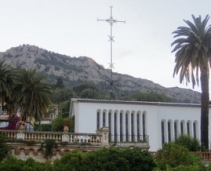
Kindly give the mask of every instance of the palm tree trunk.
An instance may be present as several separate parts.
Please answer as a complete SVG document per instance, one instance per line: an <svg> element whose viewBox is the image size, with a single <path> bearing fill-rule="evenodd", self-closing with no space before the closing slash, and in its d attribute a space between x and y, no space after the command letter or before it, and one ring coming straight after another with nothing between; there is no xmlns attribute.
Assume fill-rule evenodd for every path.
<svg viewBox="0 0 211 171"><path fill-rule="evenodd" d="M208 66L206 65L207 66L203 66L199 67L201 68L201 91L202 89L201 98L201 145L205 147L208 151L209 147L209 139L208 135L209 129L208 130L209 126L209 75Z"/></svg>

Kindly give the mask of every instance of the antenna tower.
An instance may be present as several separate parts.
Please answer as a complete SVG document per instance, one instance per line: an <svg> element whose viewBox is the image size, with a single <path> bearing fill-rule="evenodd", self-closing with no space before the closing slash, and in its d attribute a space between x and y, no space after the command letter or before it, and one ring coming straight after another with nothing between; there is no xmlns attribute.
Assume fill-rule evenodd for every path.
<svg viewBox="0 0 211 171"><path fill-rule="evenodd" d="M113 84L113 79L112 72L113 74L112 70L114 67L114 65L112 59L112 42L114 42L114 36L112 34L112 27L114 23L120 22L125 23L125 21L120 21L113 19L112 12L112 8L114 7L110 6L110 18L108 19L97 19L97 21L105 21L109 23L110 25L110 34L109 38L110 44L110 61L109 68L111 69L110 80L109 79L110 86L109 84L110 92L109 90L110 95L110 99L114 99L115 97L114 92L114 88L115 88Z"/></svg>

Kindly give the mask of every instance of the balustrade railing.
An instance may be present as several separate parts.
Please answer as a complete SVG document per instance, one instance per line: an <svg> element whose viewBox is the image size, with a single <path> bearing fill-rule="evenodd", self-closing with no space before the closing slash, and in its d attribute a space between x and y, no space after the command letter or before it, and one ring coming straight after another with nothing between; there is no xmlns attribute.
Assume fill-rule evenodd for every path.
<svg viewBox="0 0 211 171"><path fill-rule="evenodd" d="M88 133L90 134L84 133L77 133L59 132L46 132L32 131L28 131L10 130L0 130L0 134L1 134L5 135L8 139L9 140L20 140L29 141L42 142L46 140L47 139L52 139L58 142L78 143L82 143L97 144L105 143L105 140L103 143L102 138L103 134L96 134Z"/></svg>
<svg viewBox="0 0 211 171"><path fill-rule="evenodd" d="M52 139L56 141L57 142L62 142L72 144L82 144L99 145L104 147L107 146L107 147L113 143L119 147L138 146L146 148L149 148L148 136L140 136L142 135L132 137L131 135L131 138L120 136L121 137L115 136L109 136L109 131L108 127L103 127L95 133L79 133L59 132L48 132L17 130L0 130L0 134L4 134L8 139L8 141L15 141L17 142L21 140L21 142L26 141L31 141L39 143L43 142L48 139Z"/></svg>
<svg viewBox="0 0 211 171"><path fill-rule="evenodd" d="M208 152L196 151L198 152L190 152L193 154L201 156L202 160L207 161L205 160L210 161L211 159L211 152L210 151ZM156 158L156 153L158 152L153 151L155 152L150 152L154 158L155 156Z"/></svg>

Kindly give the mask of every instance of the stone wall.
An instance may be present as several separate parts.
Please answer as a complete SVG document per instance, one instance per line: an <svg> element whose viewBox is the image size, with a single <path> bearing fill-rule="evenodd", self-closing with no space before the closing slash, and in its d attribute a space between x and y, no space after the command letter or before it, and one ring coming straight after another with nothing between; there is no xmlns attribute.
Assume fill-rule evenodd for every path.
<svg viewBox="0 0 211 171"><path fill-rule="evenodd" d="M102 148L104 147L97 145L99 146L88 144L74 144L62 143L64 144L58 143L58 147L53 149L51 158L47 159L45 157L45 149L41 149L41 143L36 143L32 144L24 142L20 143L11 143L11 142L7 144L10 146L9 155L10 155L22 160L27 160L28 158L32 158L36 161L41 162L46 162L47 160L52 162L53 161L56 159L60 159L65 153L74 151L75 150L79 150L84 152L95 151Z"/></svg>

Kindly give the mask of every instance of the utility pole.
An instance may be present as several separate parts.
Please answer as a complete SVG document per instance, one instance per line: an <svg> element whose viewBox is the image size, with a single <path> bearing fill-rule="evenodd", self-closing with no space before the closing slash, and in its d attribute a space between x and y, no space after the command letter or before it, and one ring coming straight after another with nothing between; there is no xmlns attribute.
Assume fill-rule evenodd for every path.
<svg viewBox="0 0 211 171"><path fill-rule="evenodd" d="M114 42L114 36L112 34L112 27L114 23L120 22L125 23L125 21L120 21L113 19L112 12L112 8L114 7L110 6L110 18L108 19L97 19L97 21L105 21L109 23L110 25L110 34L109 38L110 44L110 62L109 67L111 70L110 78L109 83L110 83L109 87L110 89L109 94L110 92L110 98L113 99L115 98L114 92L113 88L114 89L113 81L112 70L114 67L114 65L112 59L112 42Z"/></svg>

